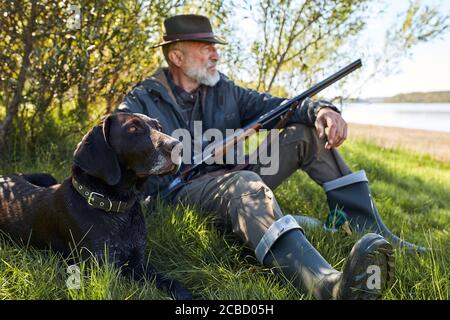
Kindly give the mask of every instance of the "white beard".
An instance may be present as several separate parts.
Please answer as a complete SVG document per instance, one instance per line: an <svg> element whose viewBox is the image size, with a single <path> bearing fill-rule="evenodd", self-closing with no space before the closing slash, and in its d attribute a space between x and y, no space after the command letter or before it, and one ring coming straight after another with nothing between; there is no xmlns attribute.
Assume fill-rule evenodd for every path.
<svg viewBox="0 0 450 320"><path fill-rule="evenodd" d="M186 73L186 75L204 85L211 86L213 86L217 84L220 79L220 75L218 71L217 71L212 75L208 73L208 68L216 65L216 63L210 60L208 60L207 64L199 68L191 67L187 68Z"/></svg>

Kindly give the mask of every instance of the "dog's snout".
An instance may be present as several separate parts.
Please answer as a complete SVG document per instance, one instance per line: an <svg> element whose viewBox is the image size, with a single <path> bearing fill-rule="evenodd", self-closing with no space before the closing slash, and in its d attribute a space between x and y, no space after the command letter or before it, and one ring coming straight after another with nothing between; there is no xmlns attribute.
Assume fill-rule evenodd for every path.
<svg viewBox="0 0 450 320"><path fill-rule="evenodd" d="M159 132L152 131L153 133L151 137L155 147L154 146L155 150L158 154L158 170L153 170L152 174L162 175L165 174L174 174L181 167L182 159L182 143L178 140L166 134Z"/></svg>
<svg viewBox="0 0 450 320"><path fill-rule="evenodd" d="M182 161L182 144L179 140L174 140L169 144L171 161L174 166L174 170L173 173L174 173L180 169Z"/></svg>
<svg viewBox="0 0 450 320"><path fill-rule="evenodd" d="M169 153L176 152L181 152L182 143L175 139L166 143L165 143L163 147L165 151Z"/></svg>

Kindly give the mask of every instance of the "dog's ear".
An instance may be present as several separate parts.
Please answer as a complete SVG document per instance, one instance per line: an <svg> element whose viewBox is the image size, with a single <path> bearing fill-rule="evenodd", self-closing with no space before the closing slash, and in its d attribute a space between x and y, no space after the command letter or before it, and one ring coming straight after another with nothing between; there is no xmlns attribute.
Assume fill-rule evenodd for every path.
<svg viewBox="0 0 450 320"><path fill-rule="evenodd" d="M78 145L74 153L74 164L90 175L98 178L110 185L115 185L121 180L121 172L117 157L114 151L111 147L108 140L110 128L112 120L110 115L103 120L103 123L93 128L82 140Z"/></svg>

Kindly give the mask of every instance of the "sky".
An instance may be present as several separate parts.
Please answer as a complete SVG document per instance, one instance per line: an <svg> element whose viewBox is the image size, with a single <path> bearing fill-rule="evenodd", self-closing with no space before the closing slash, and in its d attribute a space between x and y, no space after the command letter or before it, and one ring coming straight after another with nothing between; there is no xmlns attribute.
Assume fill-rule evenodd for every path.
<svg viewBox="0 0 450 320"><path fill-rule="evenodd" d="M429 91L450 91L450 34L447 34L445 38L441 40L435 40L429 43L421 44L412 50L412 58L405 58L400 65L401 71L397 74L372 81L361 90L360 97L372 97L391 96L399 93Z"/></svg>
<svg viewBox="0 0 450 320"><path fill-rule="evenodd" d="M400 72L394 75L374 80L366 84L359 95L362 97L374 97L391 96L400 93L422 91L450 91L450 32L446 32L444 35L429 42L420 44L415 47L411 50L411 56L403 58L400 64ZM389 6L383 20L372 19L369 23L365 31L365 35L374 40L374 43L379 43L384 34L385 26L391 24L396 17L398 12L407 8L409 2L405 0L400 0ZM450 0L434 1L424 1L424 4L438 4L442 13L450 14Z"/></svg>
<svg viewBox="0 0 450 320"><path fill-rule="evenodd" d="M410 50L410 56L402 58L399 64L399 73L386 77L380 77L370 80L362 86L359 84L354 84L360 89L357 95L362 98L391 96L399 93L403 93L421 91L450 91L450 30L443 35L426 43L419 44ZM362 35L372 45L382 47L386 28L394 23L398 14L405 11L409 5L410 0L397 0L390 1L384 14L370 19ZM235 16L239 29L246 30L245 35L248 40L257 35L257 27L254 22L244 16ZM437 5L441 13L450 15L450 0L424 0L423 5Z"/></svg>

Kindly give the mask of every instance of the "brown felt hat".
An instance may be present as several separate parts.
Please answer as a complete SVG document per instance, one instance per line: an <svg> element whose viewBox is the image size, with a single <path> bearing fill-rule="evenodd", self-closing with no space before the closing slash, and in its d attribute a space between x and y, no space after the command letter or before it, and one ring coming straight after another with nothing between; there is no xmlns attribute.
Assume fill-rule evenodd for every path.
<svg viewBox="0 0 450 320"><path fill-rule="evenodd" d="M154 46L154 48L180 41L198 41L222 44L228 44L223 39L215 35L214 35L211 24L208 18L200 15L189 14L187 15L179 15L167 18L164 22L165 32L162 42Z"/></svg>

